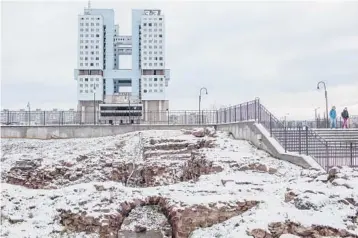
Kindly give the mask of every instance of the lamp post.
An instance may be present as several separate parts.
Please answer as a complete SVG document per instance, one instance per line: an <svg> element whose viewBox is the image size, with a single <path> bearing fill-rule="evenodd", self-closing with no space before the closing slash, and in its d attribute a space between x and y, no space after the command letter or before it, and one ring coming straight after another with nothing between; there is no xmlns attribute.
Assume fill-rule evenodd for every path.
<svg viewBox="0 0 358 238"><path fill-rule="evenodd" d="M206 88L204 87L203 86L200 90L199 99L199 124L201 124L201 94L204 89L205 91L206 96L208 93Z"/></svg>
<svg viewBox="0 0 358 238"><path fill-rule="evenodd" d="M96 90L95 85L93 90L94 96L93 100L94 112L94 125L96 125L96 107L95 102Z"/></svg>
<svg viewBox="0 0 358 238"><path fill-rule="evenodd" d="M321 108L319 107L318 107L314 109L315 115L315 119L317 129L318 127L318 123L317 110Z"/></svg>
<svg viewBox="0 0 358 238"><path fill-rule="evenodd" d="M320 88L320 84L322 84L324 88L325 93L326 109L326 127L329 128L329 124L328 111L328 98L326 86L325 82L321 81L317 83L317 90L321 89Z"/></svg>
<svg viewBox="0 0 358 238"><path fill-rule="evenodd" d="M129 124L131 124L131 114L130 116L131 113L131 109L130 111L131 107L131 106L130 102L131 104L130 99L128 95L128 107L129 105L128 112Z"/></svg>

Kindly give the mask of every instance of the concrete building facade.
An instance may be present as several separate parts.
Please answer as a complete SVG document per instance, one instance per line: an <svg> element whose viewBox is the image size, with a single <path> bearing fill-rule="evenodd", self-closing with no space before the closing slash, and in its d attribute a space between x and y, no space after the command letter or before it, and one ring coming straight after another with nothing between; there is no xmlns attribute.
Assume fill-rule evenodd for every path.
<svg viewBox="0 0 358 238"><path fill-rule="evenodd" d="M163 111L169 110L169 102L166 95L166 91L170 77L170 71L166 69L165 46L165 18L161 11L156 9L139 9L132 10L132 35L120 35L119 26L115 24L115 15L113 9L93 9L89 6L78 17L78 62L75 71L75 79L77 83L78 109L81 113L85 124L95 121L107 123L107 115L111 115L112 119L116 115L127 115L122 113L118 113L109 109L136 111L135 117L141 117L135 121L148 120L152 117L160 118ZM132 69L127 69L120 68L120 55L132 55ZM139 107L142 111L140 116L137 112ZM123 105L135 105L135 108ZM116 118L120 121L127 121Z"/></svg>

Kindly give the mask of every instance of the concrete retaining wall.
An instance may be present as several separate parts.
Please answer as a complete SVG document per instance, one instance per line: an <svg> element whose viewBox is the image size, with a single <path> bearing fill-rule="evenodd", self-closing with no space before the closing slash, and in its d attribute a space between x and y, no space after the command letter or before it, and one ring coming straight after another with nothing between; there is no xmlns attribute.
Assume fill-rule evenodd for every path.
<svg viewBox="0 0 358 238"><path fill-rule="evenodd" d="M68 126L5 126L1 127L1 138L26 138L30 139L81 138L86 138L108 136L117 135L135 131L152 130L170 130L191 129L199 127L199 125L122 125L118 126L104 125L81 125L72 125ZM311 157L297 154L298 153L285 153L284 149L276 140L271 137L266 129L261 125L254 122L256 121L248 121L244 122L238 122L225 124L215 125L217 130L222 131L226 131L232 134L235 139L241 139L249 141L259 148L266 151L274 157L282 160L287 161L305 168L313 167L318 169L322 169L320 165ZM200 125L200 127L212 127L213 125Z"/></svg>
<svg viewBox="0 0 358 238"><path fill-rule="evenodd" d="M1 127L1 138L16 138L39 139L52 139L59 138L63 139L68 138L87 138L109 136L122 134L135 131L150 130L171 130L190 129L200 127L197 125L140 125L136 124L134 125L122 125L118 126L104 125L88 125L50 126L5 126ZM214 126L212 125L200 125L203 126Z"/></svg>
<svg viewBox="0 0 358 238"><path fill-rule="evenodd" d="M264 150L274 157L282 160L287 161L304 168L314 168L322 170L322 167L311 157L294 153L286 153L283 148L274 138L270 137L269 133L263 126L259 124L254 121L248 121L246 122L240 122L232 123L217 125L217 130L222 131L226 131L232 134L235 139L241 139L249 141L254 144L258 148Z"/></svg>

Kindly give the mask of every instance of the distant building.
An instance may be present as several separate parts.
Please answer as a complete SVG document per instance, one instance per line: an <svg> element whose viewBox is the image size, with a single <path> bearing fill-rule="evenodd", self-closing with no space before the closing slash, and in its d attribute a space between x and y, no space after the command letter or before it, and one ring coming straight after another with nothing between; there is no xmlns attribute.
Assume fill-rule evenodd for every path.
<svg viewBox="0 0 358 238"><path fill-rule="evenodd" d="M165 68L165 18L160 10L154 9L132 10L132 35L120 35L119 26L115 24L114 9L93 9L89 7L84 9L84 13L78 16L78 60L75 78L77 85L78 111L81 111L81 119L85 123L96 121L123 120L115 115L126 115L121 112L109 114L112 109L121 111L130 109L134 117L139 117L143 120L152 120L156 118L162 121L162 113L158 112L169 110L169 104L166 93L171 72ZM120 55L132 55L132 69L120 69ZM144 114L137 114L137 109L127 107L127 101L123 99L123 93L127 94L131 101L135 102L136 108L140 108Z"/></svg>

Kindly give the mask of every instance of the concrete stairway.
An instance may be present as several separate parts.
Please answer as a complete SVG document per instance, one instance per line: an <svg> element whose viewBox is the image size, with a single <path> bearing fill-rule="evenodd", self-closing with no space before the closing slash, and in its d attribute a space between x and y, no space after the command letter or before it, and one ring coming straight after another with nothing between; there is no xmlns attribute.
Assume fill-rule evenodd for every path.
<svg viewBox="0 0 358 238"><path fill-rule="evenodd" d="M286 129L280 128L276 128L272 130L273 135L287 151L296 152L313 156L315 157L316 161L326 168L336 165L347 165L358 164L357 156L358 154L358 129L319 129L309 130L293 128Z"/></svg>

